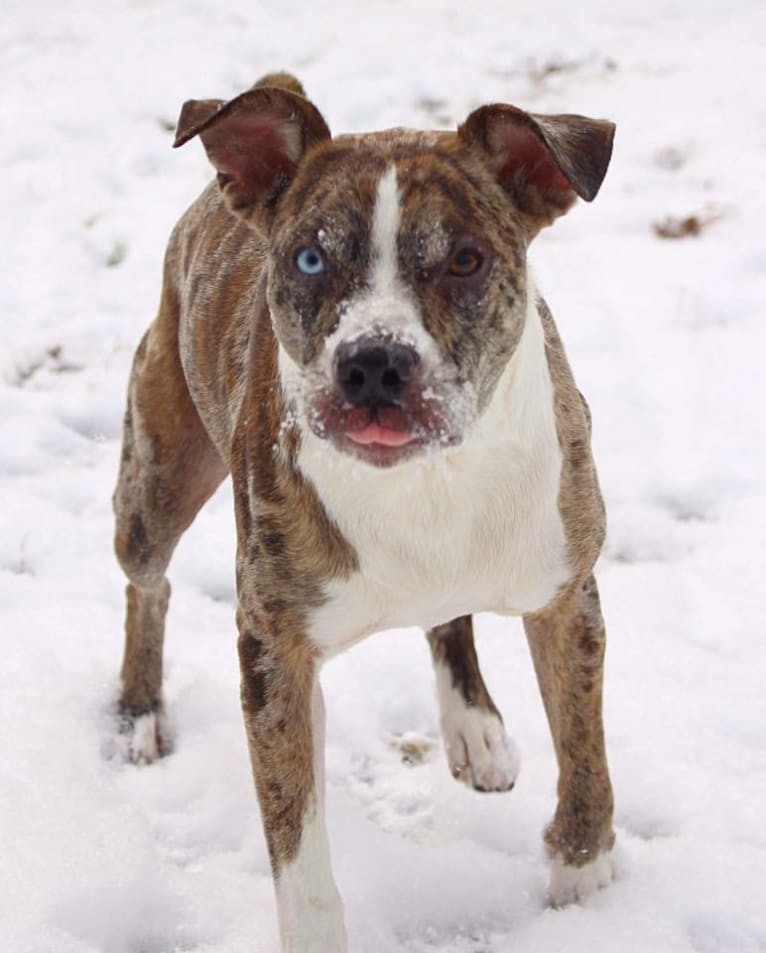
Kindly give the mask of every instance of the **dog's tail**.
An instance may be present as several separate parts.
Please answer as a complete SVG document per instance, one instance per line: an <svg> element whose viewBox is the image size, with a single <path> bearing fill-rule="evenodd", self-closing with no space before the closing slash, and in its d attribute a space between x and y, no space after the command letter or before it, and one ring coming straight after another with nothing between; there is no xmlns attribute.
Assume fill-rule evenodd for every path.
<svg viewBox="0 0 766 953"><path fill-rule="evenodd" d="M254 84L253 88L269 87L282 89L301 96L305 98L306 94L304 88L298 79L288 72L280 71L265 75Z"/></svg>

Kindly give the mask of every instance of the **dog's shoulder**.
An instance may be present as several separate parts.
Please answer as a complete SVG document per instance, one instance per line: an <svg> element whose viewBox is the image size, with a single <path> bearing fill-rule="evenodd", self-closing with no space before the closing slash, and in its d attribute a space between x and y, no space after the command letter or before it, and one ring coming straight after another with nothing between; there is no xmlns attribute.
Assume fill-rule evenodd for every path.
<svg viewBox="0 0 766 953"><path fill-rule="evenodd" d="M264 271L267 250L264 240L230 211L222 200L217 183L212 183L189 207L176 224L167 247L164 269L161 315L169 333L175 335L188 388L200 416L223 458L228 460L231 439L247 383L247 360L254 316L266 310ZM269 320L260 321L261 337L273 335ZM269 341L261 340L261 348L268 348Z"/></svg>
<svg viewBox="0 0 766 953"><path fill-rule="evenodd" d="M544 299L538 298L538 308L545 339L546 358L553 390L553 402L558 440L562 456L559 508L565 528L569 561L578 577L585 578L592 568L603 545L606 534L606 513L591 448L592 419L589 405L575 382L562 341L550 310Z"/></svg>
<svg viewBox="0 0 766 953"><path fill-rule="evenodd" d="M181 216L171 233L166 252L166 269L170 269L175 280L180 283L186 281L191 284L194 280L206 287L225 286L223 279L234 270L247 268L250 285L265 261L267 246L263 237L230 211L222 199L219 186L213 181L192 203ZM208 282L200 281L206 273L209 277ZM209 276L215 276L215 283Z"/></svg>

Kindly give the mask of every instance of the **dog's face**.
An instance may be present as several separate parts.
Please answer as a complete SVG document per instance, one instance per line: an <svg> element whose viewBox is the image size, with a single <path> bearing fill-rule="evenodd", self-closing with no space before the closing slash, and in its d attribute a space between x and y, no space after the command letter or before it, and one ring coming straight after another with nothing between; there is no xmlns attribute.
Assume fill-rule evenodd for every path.
<svg viewBox="0 0 766 953"><path fill-rule="evenodd" d="M267 299L279 345L280 376L287 400L294 405L299 424L343 451L375 466L390 466L428 450L458 444L481 415L520 338L526 312L526 246L538 230L571 205L577 194L593 198L609 162L612 126L579 117L534 117L508 106L482 107L455 133L393 131L332 139L316 109L305 99L282 90L260 88L205 115L204 104L190 104L195 124L179 127L179 142L199 132L215 166L229 205L268 237Z"/></svg>
<svg viewBox="0 0 766 953"><path fill-rule="evenodd" d="M271 232L267 298L281 347L281 378L307 426L341 450L378 465L390 465L429 448L457 444L485 405L520 336L525 310L525 234L519 218L491 175L465 153L460 163L454 136L443 141L427 134L392 132L335 141L306 159L281 201Z"/></svg>

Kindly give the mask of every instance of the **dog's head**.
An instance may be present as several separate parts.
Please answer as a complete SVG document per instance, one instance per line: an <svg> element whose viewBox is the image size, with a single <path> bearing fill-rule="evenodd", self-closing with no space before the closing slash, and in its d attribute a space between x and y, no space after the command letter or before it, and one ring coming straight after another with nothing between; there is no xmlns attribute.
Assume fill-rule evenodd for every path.
<svg viewBox="0 0 766 953"><path fill-rule="evenodd" d="M458 444L480 417L522 334L526 312L526 247L537 232L572 205L578 196L591 201L600 187L610 159L614 125L574 115L538 116L501 103L477 108L455 133L396 130L332 138L325 121L294 79L280 75L228 102L187 102L179 120L177 146L199 134L216 170L227 205L268 240L267 298L280 348L280 375L287 399L295 404L300 425L348 453L376 466L392 465L430 448Z"/></svg>

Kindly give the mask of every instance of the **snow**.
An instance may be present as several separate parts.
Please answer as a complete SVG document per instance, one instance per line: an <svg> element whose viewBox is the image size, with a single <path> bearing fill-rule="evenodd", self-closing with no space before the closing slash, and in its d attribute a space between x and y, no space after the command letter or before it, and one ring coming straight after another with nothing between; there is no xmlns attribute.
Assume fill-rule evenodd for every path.
<svg viewBox="0 0 766 953"><path fill-rule="evenodd" d="M580 906L548 908L540 833L555 804L553 753L523 637L516 622L481 616L477 625L483 671L524 759L520 779L510 794L478 795L452 780L438 738L438 718L426 641L413 630L377 636L332 662L323 673L328 712L328 815L334 863L354 953L584 953L593 949L669 953L755 953L766 950L766 695L764 691L763 580L766 468L762 398L764 332L766 103L762 68L766 7L757 0L647 0L640 5L610 0L437 3L266 0L254 5L141 0L118 4L6 0L1 54L3 182L0 377L0 626L3 660L0 688L0 935L7 953L276 953L275 905L240 719L233 614L233 523L229 490L219 492L182 543L170 572L174 591L168 625L167 695L176 751L158 765L136 768L122 763L111 717L121 650L123 581L111 554L110 504L130 356L156 305L163 245L174 222L211 176L201 148L171 149L171 127L185 98L235 95L269 69L297 71L334 130L453 125L481 102L508 101L539 112L577 112L618 121L613 167L595 204L579 207L536 241L532 260L595 418L594 440L611 527L598 575L609 634L605 718L616 799L618 880ZM655 236L652 223L692 214L718 216L699 236L672 241Z"/></svg>

